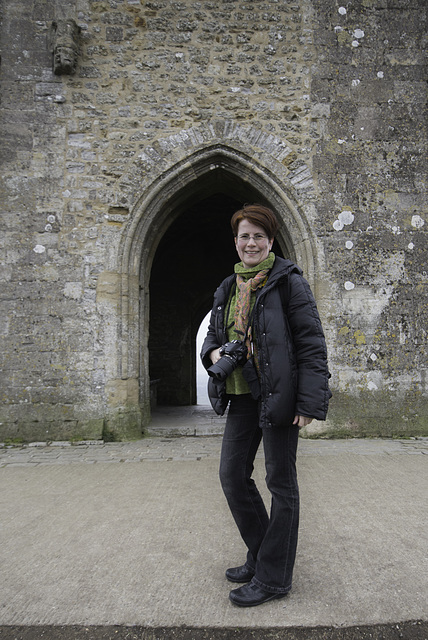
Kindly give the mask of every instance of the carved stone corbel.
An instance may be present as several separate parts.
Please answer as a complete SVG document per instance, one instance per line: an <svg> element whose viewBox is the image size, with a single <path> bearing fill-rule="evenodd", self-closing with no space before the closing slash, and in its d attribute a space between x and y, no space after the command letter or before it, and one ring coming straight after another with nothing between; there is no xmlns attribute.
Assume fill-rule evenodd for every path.
<svg viewBox="0 0 428 640"><path fill-rule="evenodd" d="M56 75L66 74L70 75L74 73L76 69L79 50L79 34L81 30L75 21L71 19L59 20L52 22L49 34L49 48L53 56L53 70Z"/></svg>

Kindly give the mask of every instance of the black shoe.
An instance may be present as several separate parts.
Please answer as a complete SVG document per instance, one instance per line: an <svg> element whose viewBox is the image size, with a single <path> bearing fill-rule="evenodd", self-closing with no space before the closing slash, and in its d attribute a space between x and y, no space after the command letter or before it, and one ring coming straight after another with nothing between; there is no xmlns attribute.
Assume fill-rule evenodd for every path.
<svg viewBox="0 0 428 640"><path fill-rule="evenodd" d="M262 589L255 584L251 582L231 591L229 595L230 600L236 605L243 607L247 607L256 606L275 599L279 599L285 597L288 593L271 593Z"/></svg>
<svg viewBox="0 0 428 640"><path fill-rule="evenodd" d="M254 576L255 572L251 569L245 564L235 568L230 568L226 570L226 578L230 581L236 583L243 583L250 582Z"/></svg>

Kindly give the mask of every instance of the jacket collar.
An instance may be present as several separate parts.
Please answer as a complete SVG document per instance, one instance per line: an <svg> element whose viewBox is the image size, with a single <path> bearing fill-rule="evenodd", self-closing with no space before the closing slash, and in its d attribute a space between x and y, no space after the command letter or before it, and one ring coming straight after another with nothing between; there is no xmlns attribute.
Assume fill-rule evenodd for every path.
<svg viewBox="0 0 428 640"><path fill-rule="evenodd" d="M302 276L303 270L290 260L286 259L276 256L275 262L271 271L268 278L267 286L276 283L280 279L287 277L291 272L295 272Z"/></svg>

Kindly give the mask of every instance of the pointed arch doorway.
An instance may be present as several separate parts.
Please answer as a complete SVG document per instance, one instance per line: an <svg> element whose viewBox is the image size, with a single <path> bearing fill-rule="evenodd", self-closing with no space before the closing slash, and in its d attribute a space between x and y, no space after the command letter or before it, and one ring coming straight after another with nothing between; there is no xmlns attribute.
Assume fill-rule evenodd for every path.
<svg viewBox="0 0 428 640"><path fill-rule="evenodd" d="M159 169L134 206L132 216L122 237L120 274L106 274L109 286L111 277L119 293L119 304L110 310L112 323L118 309L117 342L111 344L111 353L115 355L117 375L109 382L110 396L121 414L125 409L133 420L137 395L143 427L150 422L151 382L157 381L157 404L167 406L188 406L196 403L196 334L201 321L211 308L214 291L222 279L232 271L236 256L230 225L231 214L245 202L260 202L272 207L278 214L282 226L274 248L275 252L298 262L304 269L310 282L316 260L316 238L304 211L298 203L295 188L288 178L284 166L269 156L270 170L259 158L251 156L238 149L216 143L211 146L204 146L176 163Z"/></svg>

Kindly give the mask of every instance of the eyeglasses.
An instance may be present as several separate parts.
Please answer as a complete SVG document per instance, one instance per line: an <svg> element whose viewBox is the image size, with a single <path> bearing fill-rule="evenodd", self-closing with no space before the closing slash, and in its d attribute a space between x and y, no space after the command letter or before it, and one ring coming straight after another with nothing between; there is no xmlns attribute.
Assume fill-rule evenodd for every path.
<svg viewBox="0 0 428 640"><path fill-rule="evenodd" d="M248 234L242 234L238 236L237 235L237 240L242 243L246 243L251 239L252 239L257 243L261 243L266 240L268 239L266 235L262 234L255 234L251 236Z"/></svg>

